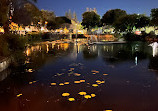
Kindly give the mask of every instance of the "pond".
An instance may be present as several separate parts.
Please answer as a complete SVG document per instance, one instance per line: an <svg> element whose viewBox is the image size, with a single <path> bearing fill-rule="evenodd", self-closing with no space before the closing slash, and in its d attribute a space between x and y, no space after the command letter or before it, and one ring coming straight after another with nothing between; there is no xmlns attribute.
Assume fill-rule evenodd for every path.
<svg viewBox="0 0 158 111"><path fill-rule="evenodd" d="M149 45L149 43L138 42L126 43L122 44L86 45L84 44L83 40L73 44L69 43L42 42L35 45L28 45L27 49L18 57L19 61L12 66L6 70L0 73L0 111L154 111L158 110L157 104L158 102L158 74L157 70L158 58L157 48L154 48Z"/></svg>

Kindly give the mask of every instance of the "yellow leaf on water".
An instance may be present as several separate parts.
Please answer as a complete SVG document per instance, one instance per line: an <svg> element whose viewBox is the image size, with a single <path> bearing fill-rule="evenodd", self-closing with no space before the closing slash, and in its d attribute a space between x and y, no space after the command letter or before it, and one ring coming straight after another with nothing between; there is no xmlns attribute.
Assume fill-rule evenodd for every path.
<svg viewBox="0 0 158 111"><path fill-rule="evenodd" d="M56 83L51 83L51 85L56 85Z"/></svg>
<svg viewBox="0 0 158 111"><path fill-rule="evenodd" d="M74 83L78 83L77 84L81 82L79 81L74 81Z"/></svg>
<svg viewBox="0 0 158 111"><path fill-rule="evenodd" d="M80 80L80 82L85 82L85 80Z"/></svg>
<svg viewBox="0 0 158 111"><path fill-rule="evenodd" d="M91 74L95 74L97 73L93 73Z"/></svg>
<svg viewBox="0 0 158 111"><path fill-rule="evenodd" d="M93 87L98 87L98 85L96 84L92 84Z"/></svg>
<svg viewBox="0 0 158 111"><path fill-rule="evenodd" d="M27 72L33 72L33 70L32 69L28 69Z"/></svg>
<svg viewBox="0 0 158 111"><path fill-rule="evenodd" d="M105 76L109 74L103 74Z"/></svg>
<svg viewBox="0 0 158 111"><path fill-rule="evenodd" d="M75 99L74 98L70 98L67 100L71 101L75 101Z"/></svg>
<svg viewBox="0 0 158 111"><path fill-rule="evenodd" d="M102 81L98 80L95 82L99 83Z"/></svg>
<svg viewBox="0 0 158 111"><path fill-rule="evenodd" d="M77 94L82 95L86 95L86 92L80 92Z"/></svg>
<svg viewBox="0 0 158 111"><path fill-rule="evenodd" d="M17 97L23 96L22 95L22 94L18 94Z"/></svg>
<svg viewBox="0 0 158 111"><path fill-rule="evenodd" d="M71 94L67 93L63 93L62 96L65 96L63 97L68 96Z"/></svg>
<svg viewBox="0 0 158 111"><path fill-rule="evenodd" d="M63 83L58 84L61 86L62 86L65 84Z"/></svg>
<svg viewBox="0 0 158 111"><path fill-rule="evenodd" d="M74 70L74 68L70 68L70 70Z"/></svg>
<svg viewBox="0 0 158 111"><path fill-rule="evenodd" d="M95 94L91 94L91 97L95 97L96 95Z"/></svg>
<svg viewBox="0 0 158 111"><path fill-rule="evenodd" d="M88 99L92 97L90 95L86 95L85 94L84 98Z"/></svg>
<svg viewBox="0 0 158 111"><path fill-rule="evenodd" d="M76 76L80 76L82 74L76 73L73 74Z"/></svg>
<svg viewBox="0 0 158 111"><path fill-rule="evenodd" d="M97 70L91 70L91 72L95 72Z"/></svg>
<svg viewBox="0 0 158 111"><path fill-rule="evenodd" d="M101 81L102 84L106 82L105 81Z"/></svg>
<svg viewBox="0 0 158 111"><path fill-rule="evenodd" d="M66 85L67 85L70 83L68 82L63 83Z"/></svg>
<svg viewBox="0 0 158 111"><path fill-rule="evenodd" d="M34 82L29 82L29 84L32 84Z"/></svg>

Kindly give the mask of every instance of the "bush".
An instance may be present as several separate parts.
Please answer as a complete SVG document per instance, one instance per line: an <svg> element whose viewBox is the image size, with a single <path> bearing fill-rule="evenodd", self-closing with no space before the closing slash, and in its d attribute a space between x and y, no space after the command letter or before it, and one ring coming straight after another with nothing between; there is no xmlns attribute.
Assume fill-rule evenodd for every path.
<svg viewBox="0 0 158 111"><path fill-rule="evenodd" d="M21 37L20 35L10 34L2 34L4 35L0 35L0 52L1 56L7 56L11 54L13 52L17 50L23 50L25 48L26 38Z"/></svg>
<svg viewBox="0 0 158 111"><path fill-rule="evenodd" d="M31 33L33 34L29 34L27 35L28 41L40 41L42 38L42 34L41 33L37 34Z"/></svg>
<svg viewBox="0 0 158 111"><path fill-rule="evenodd" d="M137 35L133 33L128 32L128 33L123 35L124 39L127 41L145 41L145 35Z"/></svg>

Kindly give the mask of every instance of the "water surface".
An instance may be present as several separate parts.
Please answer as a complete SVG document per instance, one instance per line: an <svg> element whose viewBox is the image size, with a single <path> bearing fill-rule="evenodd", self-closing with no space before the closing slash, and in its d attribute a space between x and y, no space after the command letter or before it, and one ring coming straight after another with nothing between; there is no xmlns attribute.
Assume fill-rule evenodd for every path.
<svg viewBox="0 0 158 111"><path fill-rule="evenodd" d="M158 109L157 105L158 101L158 74L156 70L158 62L158 56L152 48L148 43L137 42L122 44L89 45L91 46L80 43L76 44L60 43L49 42L39 43L40 44L32 45L28 46L27 50L18 58L18 63L15 63L16 66L10 68L0 73L1 74L0 91L0 111L102 111L106 110L119 111L157 111ZM85 92L89 95L94 94L97 96L87 99L77 93L82 92L81 91ZM71 95L67 97L61 96L64 93L68 93ZM68 98L74 98L76 101L69 101ZM94 87L93 84L97 84L99 86ZM95 81L101 81L100 83ZM65 82L70 84L64 84Z"/></svg>

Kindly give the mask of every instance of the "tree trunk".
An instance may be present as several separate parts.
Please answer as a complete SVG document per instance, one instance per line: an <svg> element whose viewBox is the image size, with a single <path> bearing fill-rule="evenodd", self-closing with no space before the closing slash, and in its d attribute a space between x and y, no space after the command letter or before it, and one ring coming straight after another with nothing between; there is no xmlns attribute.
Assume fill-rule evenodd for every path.
<svg viewBox="0 0 158 111"><path fill-rule="evenodd" d="M8 19L4 25L3 24L4 32L5 33L10 33L9 28L9 21Z"/></svg>

